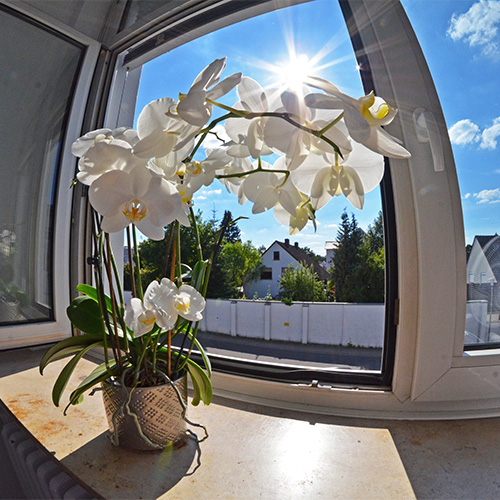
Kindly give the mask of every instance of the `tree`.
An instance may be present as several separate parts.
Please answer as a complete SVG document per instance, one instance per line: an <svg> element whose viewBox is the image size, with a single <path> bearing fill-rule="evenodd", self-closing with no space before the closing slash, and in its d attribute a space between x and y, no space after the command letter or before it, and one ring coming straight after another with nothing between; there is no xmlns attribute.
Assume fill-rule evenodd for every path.
<svg viewBox="0 0 500 500"><path fill-rule="evenodd" d="M361 284L356 280L355 271L361 260L360 251L360 247L363 241L363 231L359 228L354 214L349 217L345 209L341 217L341 223L336 236L337 247L333 256L332 261L331 275L332 279L332 286L335 291L335 297L336 301L351 302L356 302L360 300L360 292Z"/></svg>
<svg viewBox="0 0 500 500"><path fill-rule="evenodd" d="M385 288L385 261L384 238L382 212L380 211L373 224L369 226L359 250L359 262L354 273L354 280L358 284L358 301L366 303L379 303L384 302Z"/></svg>
<svg viewBox="0 0 500 500"><path fill-rule="evenodd" d="M229 282L224 270L218 261L219 254L226 241L224 233L220 249L215 248L219 231L222 227L231 228L229 235L230 240L238 241L240 231L236 223L230 224L232 217L231 212L226 211L223 218L220 222L214 218L207 220L203 220L201 211L197 211L196 217L200 240L202 254L204 259L209 259L214 252L214 258L207 293L207 298L227 298L236 296L236 291ZM169 244L170 229L168 228L164 239L159 241L145 240L139 246L139 250L141 262L141 277L144 289L152 280L159 280L170 275L170 256L166 254ZM188 227L180 226L181 246L180 250L182 263L192 269L198 260L198 252L194 230L192 226ZM125 266L125 282L130 283L130 273L129 266Z"/></svg>
<svg viewBox="0 0 500 500"><path fill-rule="evenodd" d="M250 241L243 243L239 240L234 242L229 242L224 244L219 257L218 261L225 274L228 283L233 289L237 291L246 284L259 278L262 266L261 259L261 253L254 247Z"/></svg>
<svg viewBox="0 0 500 500"><path fill-rule="evenodd" d="M308 301L313 302L326 301L326 296L323 283L314 271L314 267L311 263L310 267L301 264L295 268L293 265L288 266L282 273L280 280L280 289L279 298L293 301Z"/></svg>
<svg viewBox="0 0 500 500"><path fill-rule="evenodd" d="M222 220L222 224L228 224L224 235L224 240L229 243L241 242L241 232L239 228L236 223L231 223L233 219L232 213L226 209Z"/></svg>
<svg viewBox="0 0 500 500"><path fill-rule="evenodd" d="M322 256L315 253L312 249L307 246L303 246L305 247L301 247L303 251L309 255L313 260L319 264L326 261L326 256Z"/></svg>

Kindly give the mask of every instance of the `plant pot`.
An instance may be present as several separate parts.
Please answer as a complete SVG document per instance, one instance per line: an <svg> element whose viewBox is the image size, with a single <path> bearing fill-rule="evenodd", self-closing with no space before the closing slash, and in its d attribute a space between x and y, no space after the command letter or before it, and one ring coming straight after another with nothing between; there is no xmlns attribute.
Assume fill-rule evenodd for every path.
<svg viewBox="0 0 500 500"><path fill-rule="evenodd" d="M10 322L18 320L20 305L19 301L12 302L8 301L0 301L0 322Z"/></svg>
<svg viewBox="0 0 500 500"><path fill-rule="evenodd" d="M130 389L121 385L115 381L107 381L103 386L103 399L111 435L111 439L114 444L125 448L150 451L163 449L170 444L183 439L186 434L186 423L183 417L183 407L179 400L179 395L170 384L150 387ZM187 376L185 375L173 382L182 397L185 406L187 402Z"/></svg>

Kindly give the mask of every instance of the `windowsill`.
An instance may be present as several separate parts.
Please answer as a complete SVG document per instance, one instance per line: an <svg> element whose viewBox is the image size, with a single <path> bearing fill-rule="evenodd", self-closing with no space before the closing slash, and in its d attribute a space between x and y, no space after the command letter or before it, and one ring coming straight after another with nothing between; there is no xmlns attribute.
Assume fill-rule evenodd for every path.
<svg viewBox="0 0 500 500"><path fill-rule="evenodd" d="M490 498L497 494L497 470L490 465L497 455L500 418L430 422L373 420L332 417L309 413L299 413L281 409L267 409L247 403L233 403L219 398L209 407L189 407L189 419L207 426L210 436L201 446L201 466L191 475L197 465L196 444L189 440L187 445L160 453L132 452L112 446L106 435L107 425L100 396L86 397L82 404L71 408L66 417L52 405L50 393L53 381L67 360L61 360L48 367L43 378L38 374L38 361L45 349L0 351L0 397L37 439L77 476L107 499L167 498L171 500L191 498L210 499L249 498L367 498L455 498L459 496ZM74 387L95 363L84 359L69 384ZM440 467L446 461L448 468Z"/></svg>

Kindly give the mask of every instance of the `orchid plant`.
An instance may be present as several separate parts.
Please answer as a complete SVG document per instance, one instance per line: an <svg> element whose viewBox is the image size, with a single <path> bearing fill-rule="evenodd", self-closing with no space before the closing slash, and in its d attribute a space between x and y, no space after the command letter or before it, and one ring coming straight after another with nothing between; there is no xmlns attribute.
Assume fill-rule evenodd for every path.
<svg viewBox="0 0 500 500"><path fill-rule="evenodd" d="M79 158L77 180L88 187L89 201L94 210L94 286L80 284L77 289L82 295L74 299L67 312L74 326L83 333L60 342L47 352L40 363L41 372L51 362L68 355L73 355L55 382L52 399L57 406L69 378L80 359L92 348L102 348L106 359L70 395L69 404L78 404L85 392L111 376L129 387L157 385L188 371L194 390L193 404L210 403L212 396L210 360L196 338L198 323L202 317L210 271L216 251L210 256L203 256L198 238L198 262L192 270L183 265L180 253L180 225L197 225L193 210L193 194L216 179L237 196L239 203L252 202L252 214L273 209L276 220L288 227L292 235L303 229L308 222L315 224L315 213L335 196L344 195L355 208L362 209L365 194L379 185L384 171L384 156L407 159L410 155L399 142L382 128L393 120L397 111L372 93L357 99L347 96L331 83L318 77L308 77L301 88L264 89L254 80L237 73L221 80L226 59L217 59L197 76L187 93L179 95L179 101L164 97L147 104L137 119L137 128L100 129L87 133L73 144L72 153ZM153 281L143 292L136 229L152 240L164 239L167 225L169 234L168 256L170 273L159 282ZM132 263L133 298L125 305L119 273L112 254L109 233L127 232ZM200 158L200 148L208 136L219 139L220 147L205 150L206 157ZM235 88L239 99L232 107L221 103L219 99ZM194 350L201 352L202 366L190 358ZM214 107L223 109L222 116L211 118ZM224 121L226 137L217 135Z"/></svg>

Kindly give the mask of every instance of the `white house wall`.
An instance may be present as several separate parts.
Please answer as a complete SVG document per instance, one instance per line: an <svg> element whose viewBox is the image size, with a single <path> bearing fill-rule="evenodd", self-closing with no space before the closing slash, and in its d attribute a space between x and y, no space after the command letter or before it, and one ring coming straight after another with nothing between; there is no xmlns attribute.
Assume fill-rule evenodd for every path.
<svg viewBox="0 0 500 500"><path fill-rule="evenodd" d="M482 284L486 284L491 282L496 283L496 280L490 265L484 253L483 249L476 239L474 241L467 264L467 283Z"/></svg>
<svg viewBox="0 0 500 500"><path fill-rule="evenodd" d="M281 269L292 265L296 268L299 264L296 259L289 254L283 247L276 242L274 242L264 253L261 260L264 267L272 269L272 280L260 280L250 283L245 286L245 294L246 298L253 298L256 292L257 292L259 298L263 298L269 291L273 297L277 296L280 290ZM274 258L274 251L280 251L280 259L275 261Z"/></svg>

